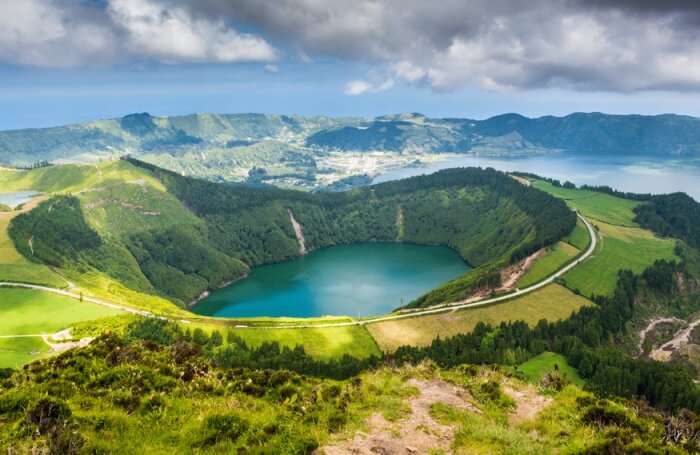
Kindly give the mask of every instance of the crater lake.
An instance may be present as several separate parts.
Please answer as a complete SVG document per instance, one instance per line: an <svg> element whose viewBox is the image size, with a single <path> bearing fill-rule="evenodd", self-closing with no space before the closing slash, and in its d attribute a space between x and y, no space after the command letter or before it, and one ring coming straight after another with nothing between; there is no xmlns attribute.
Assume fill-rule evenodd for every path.
<svg viewBox="0 0 700 455"><path fill-rule="evenodd" d="M426 246L397 243L360 243L325 248L289 261L253 268L248 277L212 293L192 308L195 313L206 315L232 317L317 317L327 315L366 316L387 313L409 302L445 282L461 275L471 269L455 251L446 247Z"/></svg>

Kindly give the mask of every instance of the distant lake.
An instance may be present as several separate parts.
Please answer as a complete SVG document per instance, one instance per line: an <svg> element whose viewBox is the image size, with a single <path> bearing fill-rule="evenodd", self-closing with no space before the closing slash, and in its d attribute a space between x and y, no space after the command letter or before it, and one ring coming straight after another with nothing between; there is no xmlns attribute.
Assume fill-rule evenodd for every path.
<svg viewBox="0 0 700 455"><path fill-rule="evenodd" d="M394 243L362 243L321 249L299 258L281 263L254 268L247 278L214 292L192 308L195 313L215 316L238 317L272 316L307 317L330 315L366 316L386 313L414 299L445 282L461 275L471 269L457 253L448 248Z"/></svg>
<svg viewBox="0 0 700 455"><path fill-rule="evenodd" d="M522 158L494 158L471 155L465 155L438 162L422 167L413 167L396 169L376 177L372 183L377 183L430 173L443 169L457 167L491 167L503 171L514 171L529 172L563 181L568 180L576 184L606 185L622 191L660 194L681 191L700 201L700 161L691 162L678 160L657 160L646 157L626 157L620 158L594 157L587 155L563 154L552 154L541 156Z"/></svg>
<svg viewBox="0 0 700 455"><path fill-rule="evenodd" d="M0 203L8 206L12 208L15 208L20 205L28 202L37 195L40 193L33 191L18 191L16 192L0 193Z"/></svg>

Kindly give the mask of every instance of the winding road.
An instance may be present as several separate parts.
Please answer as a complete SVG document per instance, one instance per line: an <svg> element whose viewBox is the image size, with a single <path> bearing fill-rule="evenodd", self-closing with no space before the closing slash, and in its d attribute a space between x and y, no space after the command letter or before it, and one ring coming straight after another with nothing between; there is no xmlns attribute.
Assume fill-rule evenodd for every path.
<svg viewBox="0 0 700 455"><path fill-rule="evenodd" d="M310 324L292 324L288 325L280 324L265 326L256 325L252 326L242 325L239 320L236 329L289 329L337 327L361 325L440 313L489 305L516 298L535 291L552 283L590 257L593 253L597 245L597 235L590 223L578 212L577 217L583 222L588 231L591 241L587 250L573 261L545 279L526 288L520 289L508 294L469 303L461 303L457 302L438 305L422 309L406 310L399 314L392 314L351 321ZM61 289L38 285L10 282L0 282L0 287L28 288L57 294L147 317L164 317L145 311L78 294ZM199 318L190 320L181 318L170 318L177 321L186 322L202 322L206 318Z"/></svg>

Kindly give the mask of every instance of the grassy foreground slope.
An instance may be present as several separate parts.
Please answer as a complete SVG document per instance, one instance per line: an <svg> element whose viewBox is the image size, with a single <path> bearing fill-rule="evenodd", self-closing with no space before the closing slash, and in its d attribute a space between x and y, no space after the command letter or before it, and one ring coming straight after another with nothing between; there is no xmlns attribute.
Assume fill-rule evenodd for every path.
<svg viewBox="0 0 700 455"><path fill-rule="evenodd" d="M105 335L88 347L68 352L55 358L33 364L24 371L9 375L4 371L0 384L0 446L19 453L36 450L52 453L300 453L346 453L365 440L368 447L396 447L428 453L432 449L458 453L617 453L669 449L676 453L692 452L696 442L663 444L664 425L660 413L620 400L600 399L565 382L555 382L542 391L509 374L507 369L470 366L442 369L429 362L415 366L381 367L341 380L304 376L288 371L225 367L219 360L210 341L168 339L168 333L131 326L123 336Z"/></svg>
<svg viewBox="0 0 700 455"><path fill-rule="evenodd" d="M534 292L499 304L430 315L367 324L367 328L383 351L390 352L403 345L426 346L438 337L445 338L461 333L469 333L480 322L496 325L506 321L522 320L533 326L541 320L555 321L568 318L572 313L584 306L593 305L590 301L571 292L559 284L552 284Z"/></svg>

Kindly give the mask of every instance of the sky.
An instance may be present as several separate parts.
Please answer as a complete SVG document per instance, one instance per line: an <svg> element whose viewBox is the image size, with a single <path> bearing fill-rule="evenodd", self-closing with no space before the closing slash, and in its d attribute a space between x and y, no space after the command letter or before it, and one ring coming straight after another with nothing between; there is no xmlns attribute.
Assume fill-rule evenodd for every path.
<svg viewBox="0 0 700 455"><path fill-rule="evenodd" d="M419 112L434 117L484 118L506 112L517 112L528 116L559 115L582 111L653 114L669 112L700 116L700 2L693 0L537 0L521 1L489 0L352 0L0 0L0 129L43 127L144 112L156 115L174 115L201 112L248 112L367 117L400 112Z"/></svg>

